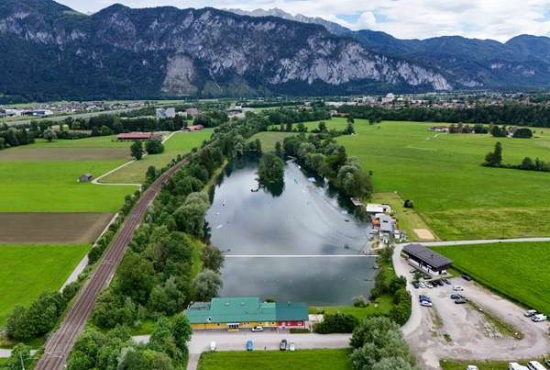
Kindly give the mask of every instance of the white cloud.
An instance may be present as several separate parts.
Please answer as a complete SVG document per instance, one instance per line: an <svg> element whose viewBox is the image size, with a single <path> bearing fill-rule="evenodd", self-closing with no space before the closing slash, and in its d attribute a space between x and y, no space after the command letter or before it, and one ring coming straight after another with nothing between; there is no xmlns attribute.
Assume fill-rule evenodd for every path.
<svg viewBox="0 0 550 370"><path fill-rule="evenodd" d="M301 13L307 16L319 16L354 29L368 28L387 32L399 38L423 38L446 35L457 35L483 39L490 38L504 41L516 35L525 33L550 36L550 1L546 0L375 0L210 0L118 0L119 2L132 7L141 7L170 5L182 8L211 6L219 8L239 8L249 10L260 8L267 9L277 7L293 14ZM96 11L113 3L117 0L59 0L67 5L81 11ZM356 19L353 23L348 19Z"/></svg>

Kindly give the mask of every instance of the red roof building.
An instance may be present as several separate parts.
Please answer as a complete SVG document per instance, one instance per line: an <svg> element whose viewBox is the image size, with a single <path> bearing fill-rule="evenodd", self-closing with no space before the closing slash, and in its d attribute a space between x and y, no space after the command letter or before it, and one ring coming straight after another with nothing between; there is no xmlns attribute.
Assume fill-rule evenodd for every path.
<svg viewBox="0 0 550 370"><path fill-rule="evenodd" d="M203 129L205 127L202 125L190 125L192 126L187 126L185 129L185 131L199 131Z"/></svg>
<svg viewBox="0 0 550 370"><path fill-rule="evenodd" d="M130 133L122 133L117 135L117 140L141 140L156 139L160 139L160 135L156 134L152 132L134 132Z"/></svg>

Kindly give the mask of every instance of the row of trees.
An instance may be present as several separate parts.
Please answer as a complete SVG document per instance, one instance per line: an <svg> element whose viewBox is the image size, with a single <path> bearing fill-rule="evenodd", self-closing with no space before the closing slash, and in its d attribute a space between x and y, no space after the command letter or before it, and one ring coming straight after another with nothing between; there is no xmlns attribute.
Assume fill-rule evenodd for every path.
<svg viewBox="0 0 550 370"><path fill-rule="evenodd" d="M345 147L339 144L330 135L312 135L306 136L302 133L301 135L285 138L283 145L284 153L289 156L296 157L305 168L329 179L330 182L348 196L359 198L369 198L373 191L370 174L363 170L359 162L356 157L348 157Z"/></svg>
<svg viewBox="0 0 550 370"><path fill-rule="evenodd" d="M4 124L0 128L0 150L6 149L11 147L15 147L34 143L34 135L30 133L24 128L17 128L11 127L11 128Z"/></svg>
<svg viewBox="0 0 550 370"><path fill-rule="evenodd" d="M417 107L407 107L395 109L389 109L380 107L358 106L344 106L339 109L340 111L352 114L355 118L362 118L367 119L375 117L385 120L402 121L436 122L463 123L492 123L501 125L504 124L520 126L543 127L550 127L550 106L542 105L527 105L515 103L508 103L501 106L487 105L479 105L473 108L439 108Z"/></svg>
<svg viewBox="0 0 550 370"><path fill-rule="evenodd" d="M550 172L550 163L537 158L534 160L529 157L525 157L520 164L515 165L511 164L503 164L503 150L501 142L497 142L493 151L487 154L484 161L483 166L488 167L515 169L531 171Z"/></svg>

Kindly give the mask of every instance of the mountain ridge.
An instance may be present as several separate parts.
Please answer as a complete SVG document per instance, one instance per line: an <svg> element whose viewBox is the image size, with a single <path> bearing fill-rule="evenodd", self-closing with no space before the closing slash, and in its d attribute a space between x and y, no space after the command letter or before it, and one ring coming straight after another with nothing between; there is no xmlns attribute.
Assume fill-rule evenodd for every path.
<svg viewBox="0 0 550 370"><path fill-rule="evenodd" d="M468 47L485 44L461 38L450 38L438 40L441 53L433 53L439 48L418 40L398 40L387 34L366 30L339 36L328 31L325 25L268 15L255 17L213 8L187 9L164 7L137 9L115 4L91 15L84 15L51 0L5 0L0 6L0 48L7 51L5 58L0 58L0 95L30 100L129 98L257 96L282 95L334 95L397 92L445 91L477 87L494 88L517 86L537 87L550 85L550 70L544 49L545 39L520 37L505 48L495 46L499 53L477 60L457 61L458 57L468 56ZM462 53L442 53L446 47L440 41L456 44L460 40ZM528 60L517 58L518 52L530 55ZM499 74L507 77L505 82L498 84Z"/></svg>

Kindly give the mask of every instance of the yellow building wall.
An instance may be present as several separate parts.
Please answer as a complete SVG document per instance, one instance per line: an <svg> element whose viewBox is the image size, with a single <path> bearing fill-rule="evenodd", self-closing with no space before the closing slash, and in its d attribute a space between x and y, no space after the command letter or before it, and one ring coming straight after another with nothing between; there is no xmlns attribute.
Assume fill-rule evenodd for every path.
<svg viewBox="0 0 550 370"><path fill-rule="evenodd" d="M223 330L228 329L228 325L225 323L215 324L217 323L207 323L203 324L191 324L191 328L198 330ZM277 322L240 322L239 325L239 329L249 329L258 326L265 327L263 328L277 327Z"/></svg>

